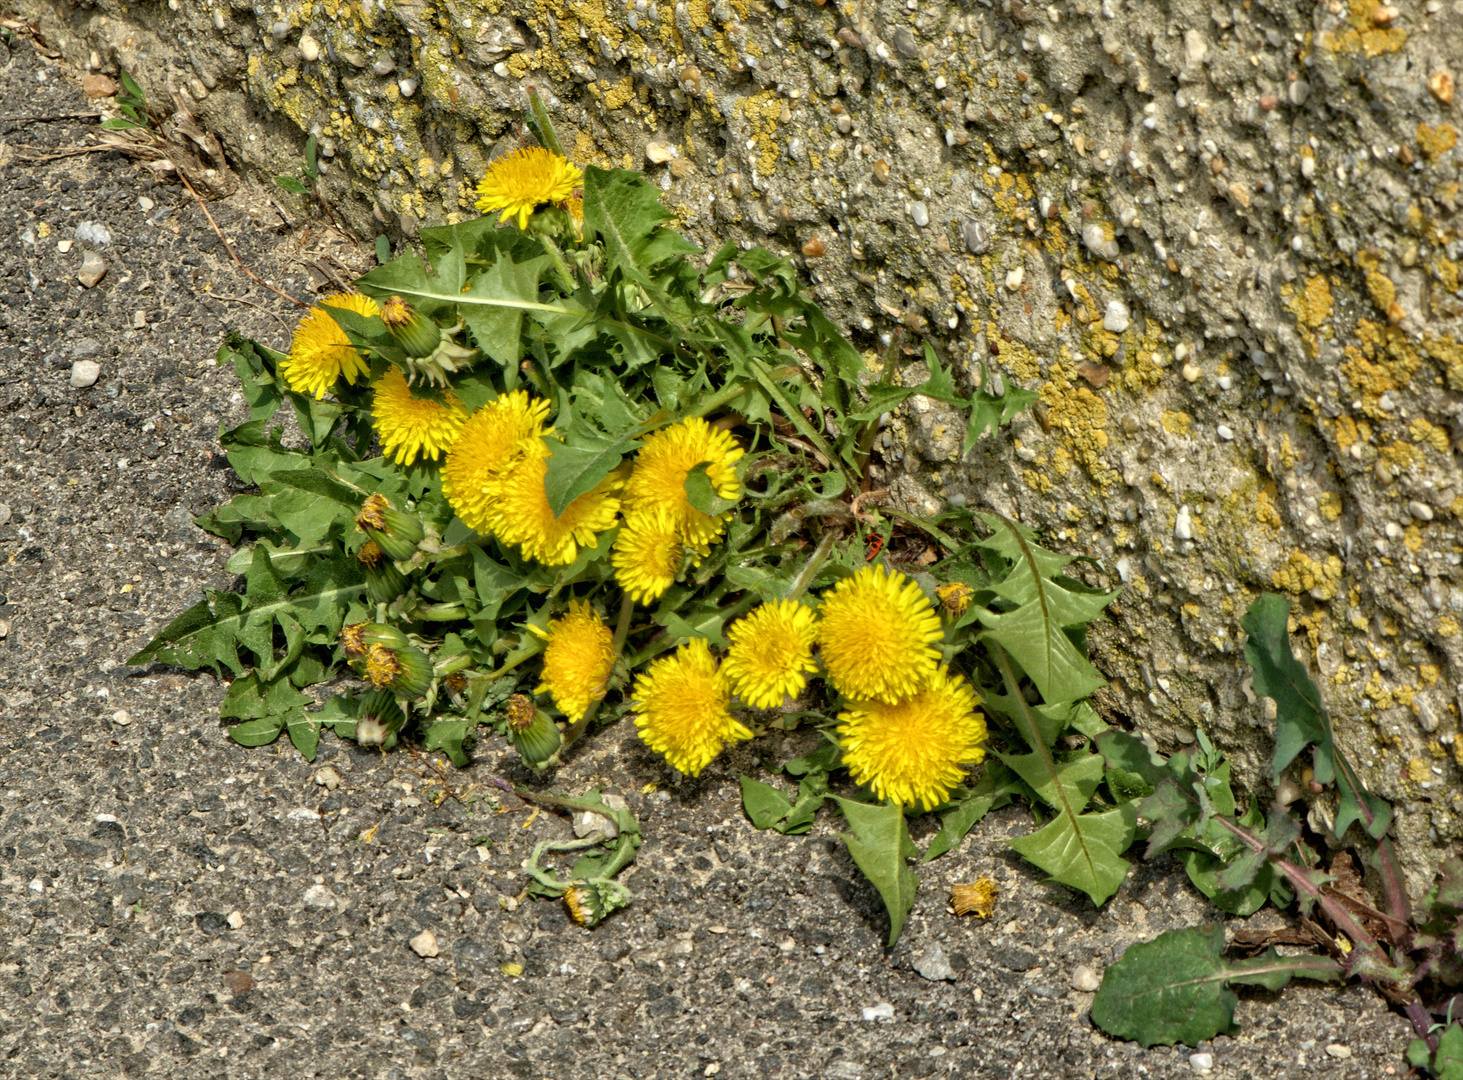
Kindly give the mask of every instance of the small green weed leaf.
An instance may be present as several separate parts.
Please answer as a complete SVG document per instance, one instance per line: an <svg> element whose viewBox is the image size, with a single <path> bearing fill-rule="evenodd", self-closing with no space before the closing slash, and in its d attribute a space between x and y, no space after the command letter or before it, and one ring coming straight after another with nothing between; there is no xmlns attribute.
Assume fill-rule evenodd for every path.
<svg viewBox="0 0 1463 1080"><path fill-rule="evenodd" d="M466 292L460 295L462 317L479 349L504 367L516 367L522 358L522 330L524 313L528 311L549 316L565 314L558 311L544 311L538 301L539 283L550 264L546 256L519 262L507 255L495 262L473 279ZM478 300L515 301L516 305L473 303Z"/></svg>
<svg viewBox="0 0 1463 1080"><path fill-rule="evenodd" d="M699 249L675 232L661 226L673 216L661 205L659 189L635 172L624 170L607 171L590 165L585 171L583 202L585 236L599 236L603 242L608 270L620 270L626 279L645 285L653 284L652 271L655 265L673 256L699 253Z"/></svg>
<svg viewBox="0 0 1463 1080"><path fill-rule="evenodd" d="M1151 859L1170 847L1191 830L1200 813L1195 800L1170 776L1160 781L1153 794L1144 799L1137 807L1137 813L1153 824L1144 858Z"/></svg>
<svg viewBox="0 0 1463 1080"><path fill-rule="evenodd" d="M376 236L375 245L375 253L378 261L378 265L383 265L391 260L391 247L389 239L383 234Z"/></svg>
<svg viewBox="0 0 1463 1080"><path fill-rule="evenodd" d="M992 531L992 536L976 541L976 546L993 553L1013 564L1029 559L1035 562L1039 574L1045 578L1052 578L1073 561L1072 557L1053 552L1040 546L1036 541L1036 532L1029 527L993 514L979 513L974 516Z"/></svg>
<svg viewBox="0 0 1463 1080"><path fill-rule="evenodd" d="M1107 969L1092 1006L1092 1021L1110 1035L1135 1040L1146 1046L1182 1043L1193 1046L1218 1034L1231 1032L1237 997L1225 984L1232 982L1281 989L1293 976L1332 981L1340 977L1341 968L1328 958L1313 956L1281 957L1271 948L1257 958L1229 963L1223 959L1224 932L1222 926L1212 925L1166 932L1150 942L1130 946L1119 961Z"/></svg>
<svg viewBox="0 0 1463 1080"><path fill-rule="evenodd" d="M320 734L320 726L317 721L303 713L289 715L285 718L287 734L295 747L307 761L313 761L317 752Z"/></svg>
<svg viewBox="0 0 1463 1080"><path fill-rule="evenodd" d="M984 381L982 387L976 392L971 401L969 421L961 455L968 453L987 432L994 432L1014 418L1040 398L1038 393L1007 385L1004 395L998 398L988 393Z"/></svg>
<svg viewBox="0 0 1463 1080"><path fill-rule="evenodd" d="M1037 602L1033 601L1006 614L982 612L979 619L988 629L979 637L996 642L1006 649L1035 684L1044 699L1049 702L1073 701L1088 696L1107 682Z"/></svg>
<svg viewBox="0 0 1463 1080"><path fill-rule="evenodd" d="M113 117L101 121L99 125L101 129L110 130L127 130L147 127L144 123L139 123L124 117Z"/></svg>
<svg viewBox="0 0 1463 1080"><path fill-rule="evenodd" d="M1110 768L1123 770L1138 775L1149 785L1156 788L1168 775L1164 762L1153 754L1141 740L1125 732L1109 729L1097 735L1094 742Z"/></svg>
<svg viewBox="0 0 1463 1080"><path fill-rule="evenodd" d="M791 759L783 764L783 770L790 775L800 777L820 773L826 775L839 767L842 755L842 747L830 740L817 749L802 757Z"/></svg>
<svg viewBox="0 0 1463 1080"><path fill-rule="evenodd" d="M125 69L119 69L119 76L127 95L140 101L145 101L145 93L132 75Z"/></svg>
<svg viewBox="0 0 1463 1080"><path fill-rule="evenodd" d="M244 747L258 747L273 743L284 729L286 721L285 715L273 715L267 717L243 722L229 728L228 733L232 740Z"/></svg>
<svg viewBox="0 0 1463 1080"><path fill-rule="evenodd" d="M1307 745L1326 741L1330 729L1317 688L1304 667L1293 655L1288 636L1289 603L1275 594L1264 594L1253 603L1240 622L1249 637L1244 651L1253 673L1255 691L1276 701L1277 723L1272 771L1275 781Z"/></svg>
<svg viewBox="0 0 1463 1080"><path fill-rule="evenodd" d="M1236 890L1227 890L1220 883L1219 877L1225 866L1224 860L1208 853L1194 849L1183 849L1176 852L1192 884L1218 907L1236 916L1245 917L1257 911L1268 899L1275 882L1275 872L1269 863L1263 864L1249 883Z"/></svg>
<svg viewBox="0 0 1463 1080"><path fill-rule="evenodd" d="M789 815L794 805L784 794L767 784L743 775L740 778L744 810L752 824L759 829L771 828Z"/></svg>
<svg viewBox="0 0 1463 1080"><path fill-rule="evenodd" d="M569 431L567 443L551 439L547 442L551 450L544 479L544 484L551 510L557 518L577 498L591 490L609 475L639 443L631 436L612 437L601 435L577 425Z"/></svg>
<svg viewBox="0 0 1463 1080"><path fill-rule="evenodd" d="M1265 847L1261 851L1246 847L1236 859L1217 876L1219 888L1228 892L1238 891L1256 881L1260 870L1268 861L1270 857L1284 855L1290 847L1300 836L1300 826L1288 812L1278 808L1270 814L1265 830L1259 838Z"/></svg>
<svg viewBox="0 0 1463 1080"><path fill-rule="evenodd" d="M1086 754L1071 762L1058 762L1044 749L1024 755L998 755L1003 762L1023 780L1044 803L1056 809L1073 814L1079 814L1087 805L1104 775L1104 759L1096 754Z"/></svg>
<svg viewBox="0 0 1463 1080"><path fill-rule="evenodd" d="M307 195L309 190L301 181L290 175L283 174L275 177L275 181L278 186L289 193L295 195Z"/></svg>
<svg viewBox="0 0 1463 1080"><path fill-rule="evenodd" d="M1408 1046L1409 1062L1418 1067L1426 1067L1437 1080L1463 1080L1463 1027L1456 1021L1447 1026L1439 1038L1437 1051L1429 1056L1426 1042L1418 1039ZM1420 1045L1420 1059L1417 1049Z"/></svg>
<svg viewBox="0 0 1463 1080"><path fill-rule="evenodd" d="M1130 803L1105 812L1076 815L1060 814L1038 831L1007 842L1022 856L1050 875L1050 879L1083 892L1099 907L1122 885L1130 864L1119 855L1132 843L1135 825L1135 811Z"/></svg>
<svg viewBox="0 0 1463 1080"><path fill-rule="evenodd" d="M687 476L684 485L688 500L691 506L713 516L718 516L737 505L738 499L723 499L716 492L708 476L706 463L700 463L693 467Z"/></svg>
<svg viewBox="0 0 1463 1080"><path fill-rule="evenodd" d="M251 673L233 681L226 692L220 710L220 718L254 719L284 714L304 707L313 701L309 696L299 692L284 678L262 684L257 673Z"/></svg>
<svg viewBox="0 0 1463 1080"><path fill-rule="evenodd" d="M317 141L315 135L311 134L307 139L304 150L304 158L303 169L305 173L312 181L318 178L319 172L317 157Z"/></svg>
<svg viewBox="0 0 1463 1080"><path fill-rule="evenodd" d="M442 750L456 767L465 768L471 763L464 744L472 734L476 726L474 721L461 718L445 718L437 720L426 727L423 736L423 747L427 750Z"/></svg>
<svg viewBox="0 0 1463 1080"><path fill-rule="evenodd" d="M917 858L919 853L909 838L902 809L896 805L872 805L834 796L852 831L844 837L854 862L879 892L890 918L889 948L895 944L913 905L917 888L917 879L908 863L909 858Z"/></svg>
<svg viewBox="0 0 1463 1080"><path fill-rule="evenodd" d="M987 765L981 778L965 796L936 811L942 826L926 849L922 861L927 862L957 848L969 831L991 810L1008 804L1014 795L1030 795L1029 790L1012 771L994 760Z"/></svg>

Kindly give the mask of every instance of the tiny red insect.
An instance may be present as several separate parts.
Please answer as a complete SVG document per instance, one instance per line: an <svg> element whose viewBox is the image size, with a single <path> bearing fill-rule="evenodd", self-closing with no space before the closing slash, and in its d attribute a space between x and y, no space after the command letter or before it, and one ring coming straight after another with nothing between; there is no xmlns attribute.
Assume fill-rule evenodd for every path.
<svg viewBox="0 0 1463 1080"><path fill-rule="evenodd" d="M879 555L884 546L885 540L881 535L875 534L870 540L868 544L866 556L866 561L872 561Z"/></svg>

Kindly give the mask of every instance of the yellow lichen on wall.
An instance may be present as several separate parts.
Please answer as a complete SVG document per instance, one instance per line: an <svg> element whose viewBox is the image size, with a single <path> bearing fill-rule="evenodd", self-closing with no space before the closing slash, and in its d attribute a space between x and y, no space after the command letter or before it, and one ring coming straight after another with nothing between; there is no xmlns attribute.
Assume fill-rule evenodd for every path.
<svg viewBox="0 0 1463 1080"><path fill-rule="evenodd" d="M1327 556L1323 563L1298 550L1291 553L1284 565L1272 575L1272 585L1278 589L1297 595L1308 593L1318 600L1329 600L1334 598L1343 570L1343 564L1336 555Z"/></svg>
<svg viewBox="0 0 1463 1080"><path fill-rule="evenodd" d="M758 151L757 168L760 175L769 176L776 171L779 151L775 135L785 106L778 98L775 91L767 90L739 100L734 107L734 112L740 112L747 122L749 133Z"/></svg>
<svg viewBox="0 0 1463 1080"><path fill-rule="evenodd" d="M1335 521L1341 516L1343 503L1340 495L1335 492L1327 491L1322 494L1318 501L1318 509L1323 519L1329 522Z"/></svg>
<svg viewBox="0 0 1463 1080"><path fill-rule="evenodd" d="M1041 358L1031 349L1023 343L1017 340L1004 338L996 322L987 322L986 327L987 341L999 347L999 363L1004 370L1022 382L1027 382L1041 377L1043 373Z"/></svg>
<svg viewBox="0 0 1463 1080"><path fill-rule="evenodd" d="M1457 141L1457 132L1451 125L1442 124L1435 128L1419 122L1416 133L1419 150L1428 160L1434 160L1454 147Z"/></svg>
<svg viewBox="0 0 1463 1080"><path fill-rule="evenodd" d="M1178 436L1187 437L1192 434L1193 422L1192 417L1185 412L1178 410L1169 410L1162 413L1161 422L1165 431Z"/></svg>
<svg viewBox="0 0 1463 1080"><path fill-rule="evenodd" d="M1331 315L1334 309L1334 301L1329 283L1325 276L1318 274L1307 279L1303 288L1297 292L1287 284L1282 289L1282 296L1289 297L1285 305L1296 318L1301 337L1312 357L1319 354L1318 330Z"/></svg>
<svg viewBox="0 0 1463 1080"><path fill-rule="evenodd" d="M1386 25L1391 20L1384 20L1380 26L1373 14L1383 5L1382 0L1349 0L1346 27L1336 31L1323 31L1320 40L1321 47L1340 54L1360 54L1369 59L1400 50L1407 39L1406 30Z"/></svg>
<svg viewBox="0 0 1463 1080"><path fill-rule="evenodd" d="M1376 271L1371 271L1366 274L1366 285L1373 302L1384 314L1389 311L1396 298L1395 286L1391 280L1384 275Z"/></svg>
<svg viewBox="0 0 1463 1080"><path fill-rule="evenodd" d="M1059 432L1067 449L1101 487L1106 488L1120 481L1118 474L1107 465L1102 456L1109 446L1109 436L1107 431L1108 411L1102 400L1090 388L1074 383L1075 367L1059 361L1052 364L1049 370L1049 381L1040 388L1041 397L1047 406L1046 423L1050 428Z"/></svg>
<svg viewBox="0 0 1463 1080"><path fill-rule="evenodd" d="M1273 483L1268 483L1256 492L1254 517L1256 522L1276 530L1280 529L1282 525L1282 518L1278 511L1276 503L1278 492L1277 486Z"/></svg>
<svg viewBox="0 0 1463 1080"><path fill-rule="evenodd" d="M1422 357L1400 328L1368 320L1359 320L1354 331L1355 344L1348 344L1344 350L1346 358L1341 365L1342 374L1360 395L1363 412L1374 419L1387 419L1388 411L1380 408L1379 401L1383 394L1406 386L1422 363Z"/></svg>
<svg viewBox="0 0 1463 1080"><path fill-rule="evenodd" d="M1409 433L1413 441L1420 444L1427 444L1440 453L1447 453L1450 447L1450 440L1447 430L1441 426L1435 425L1426 419L1420 417L1413 420L1409 426Z"/></svg>

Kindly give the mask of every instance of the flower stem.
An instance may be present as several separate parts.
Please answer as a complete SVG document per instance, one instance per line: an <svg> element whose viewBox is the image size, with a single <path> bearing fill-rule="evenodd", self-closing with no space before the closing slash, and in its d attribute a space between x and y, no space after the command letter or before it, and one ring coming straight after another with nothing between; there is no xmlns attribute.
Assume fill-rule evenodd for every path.
<svg viewBox="0 0 1463 1080"><path fill-rule="evenodd" d="M786 599L790 601L797 601L808 588L816 574L828 557L834 540L834 532L826 531L819 544L789 588Z"/></svg>
<svg viewBox="0 0 1463 1080"><path fill-rule="evenodd" d="M563 157L563 151L537 88L530 87L529 92L529 104L538 130L537 133L545 148Z"/></svg>

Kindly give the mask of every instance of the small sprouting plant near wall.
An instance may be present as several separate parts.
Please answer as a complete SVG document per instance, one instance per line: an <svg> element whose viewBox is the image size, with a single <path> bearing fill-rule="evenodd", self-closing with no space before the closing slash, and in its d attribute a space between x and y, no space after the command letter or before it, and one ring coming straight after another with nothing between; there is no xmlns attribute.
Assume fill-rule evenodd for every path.
<svg viewBox="0 0 1463 1080"><path fill-rule="evenodd" d="M1417 1036L1407 1051L1411 1064L1445 1080L1463 1077L1463 998L1456 992L1463 983L1463 858L1446 859L1434 888L1414 902L1409 899L1390 839L1391 806L1368 790L1338 744L1315 683L1291 651L1288 635L1289 604L1277 596L1261 596L1242 619L1256 692L1274 702L1276 723L1273 777L1279 790L1282 776L1309 750L1311 778L1317 790L1312 814L1300 817L1288 805L1240 808L1230 786L1228 764L1201 733L1198 749L1162 758L1133 736L1113 730L1096 739L1110 770L1122 770L1147 792L1135 809L1147 832L1147 858L1170 850L1182 861L1192 882L1219 908L1238 915L1250 915L1268 901L1282 910L1295 905L1301 928L1235 946L1251 955L1226 960L1224 931L1218 924L1167 932L1151 942L1131 947L1106 973L1092 1005L1093 1021L1106 1032L1148 1045L1197 1042L1231 1030L1237 998L1229 985L1255 985L1278 991L1293 977L1327 980L1357 979L1371 985L1408 1016ZM1381 897L1370 896L1352 851L1375 873ZM1325 954L1280 955L1275 944L1320 946ZM1307 834L1308 821L1323 824L1326 835Z"/></svg>

